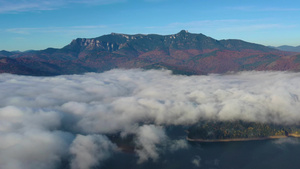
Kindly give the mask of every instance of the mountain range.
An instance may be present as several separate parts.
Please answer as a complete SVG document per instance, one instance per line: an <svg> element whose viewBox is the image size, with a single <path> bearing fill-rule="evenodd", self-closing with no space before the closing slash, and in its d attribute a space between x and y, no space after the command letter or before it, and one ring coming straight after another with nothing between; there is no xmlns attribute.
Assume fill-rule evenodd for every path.
<svg viewBox="0 0 300 169"><path fill-rule="evenodd" d="M285 51L296 52L300 52L300 46L294 46L282 45L284 46L272 47L275 48L279 50Z"/></svg>
<svg viewBox="0 0 300 169"><path fill-rule="evenodd" d="M21 52L17 51L13 52L4 51L0 51L0 73L10 73L24 75L28 75L45 76L67 74L75 74L87 72L101 72L116 68L120 68L127 69L131 68L154 69L171 69L174 73L191 75L196 74L219 73L225 73L229 71L258 70L279 70L300 71L300 54L293 52L282 51L274 48L234 39L224 40L217 40L202 34L189 33L188 31L183 30L178 33L170 35L143 34L129 35L125 34L113 33L94 38L77 38L61 49L49 48L41 50Z"/></svg>

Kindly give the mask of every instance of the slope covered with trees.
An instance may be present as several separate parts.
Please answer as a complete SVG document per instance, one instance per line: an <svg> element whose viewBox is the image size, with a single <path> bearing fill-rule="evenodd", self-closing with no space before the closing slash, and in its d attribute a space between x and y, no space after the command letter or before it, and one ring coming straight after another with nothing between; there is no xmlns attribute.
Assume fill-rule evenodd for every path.
<svg viewBox="0 0 300 169"><path fill-rule="evenodd" d="M129 68L158 69L162 68L169 69L177 73L188 74L223 73L230 71L257 70L280 70L300 71L300 56L294 53L281 51L276 49L257 44L247 42L240 40L217 40L202 34L190 33L184 30L176 34L168 35L160 35L152 34L146 35L140 34L132 35L113 33L94 38L78 38L72 41L71 43L60 49L49 48L44 50L20 52L14 52L0 51L0 57L6 57L12 60L2 64L1 72L8 73L23 74L18 71L14 71L12 64L16 64L21 68L25 70L29 69L35 71L26 71L33 75L46 74L50 75L67 74L74 74L88 72L101 72L116 68L131 69Z"/></svg>
<svg viewBox="0 0 300 169"><path fill-rule="evenodd" d="M259 123L251 122L237 121L217 122L209 121L211 122L203 121L196 124L198 125L193 126L188 129L188 139L191 141L231 141L254 140L258 139L281 138L290 136L295 137L300 136L300 126L279 125L275 124L267 123Z"/></svg>

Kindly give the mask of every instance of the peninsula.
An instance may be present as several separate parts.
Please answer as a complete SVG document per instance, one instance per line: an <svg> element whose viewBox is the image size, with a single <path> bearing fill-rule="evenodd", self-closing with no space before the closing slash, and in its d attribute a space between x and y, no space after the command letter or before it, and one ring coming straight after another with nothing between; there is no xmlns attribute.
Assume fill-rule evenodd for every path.
<svg viewBox="0 0 300 169"><path fill-rule="evenodd" d="M206 122L202 121L188 129L187 132L188 133L187 138L188 141L197 142L218 142L241 141L245 141L262 140L283 138L290 137L300 137L300 127L296 125L283 125L267 123L247 122L239 121L216 122L212 121Z"/></svg>

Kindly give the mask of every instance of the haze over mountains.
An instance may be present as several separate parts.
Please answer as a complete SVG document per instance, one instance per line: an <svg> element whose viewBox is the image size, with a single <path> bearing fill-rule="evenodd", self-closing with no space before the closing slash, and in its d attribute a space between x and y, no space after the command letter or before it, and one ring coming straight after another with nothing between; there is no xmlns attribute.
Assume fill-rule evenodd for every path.
<svg viewBox="0 0 300 169"><path fill-rule="evenodd" d="M131 35L113 33L95 38L88 39L84 38L75 39L71 43L60 49L49 48L44 50L35 51L17 52L0 51L0 72L27 75L49 75L74 74L88 72L101 72L116 68L132 68L155 69L163 68L172 70L174 73L185 74L193 74L224 73L230 71L257 70L280 70L300 71L300 55L290 52L282 51L261 45L233 39L227 40L217 40L202 34L190 33L182 29L179 33L171 35L159 35L153 34L145 35L141 34Z"/></svg>
<svg viewBox="0 0 300 169"><path fill-rule="evenodd" d="M300 52L300 46L296 46L282 45L283 46L273 47L274 48L275 48L279 50L285 51L296 52Z"/></svg>

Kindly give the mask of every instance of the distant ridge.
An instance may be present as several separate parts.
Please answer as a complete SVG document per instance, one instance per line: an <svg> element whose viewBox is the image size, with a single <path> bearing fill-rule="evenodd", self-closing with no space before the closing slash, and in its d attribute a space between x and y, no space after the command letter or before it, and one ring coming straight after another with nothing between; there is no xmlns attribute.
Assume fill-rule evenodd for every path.
<svg viewBox="0 0 300 169"><path fill-rule="evenodd" d="M140 34L132 35L117 33L113 33L94 38L80 38L74 39L71 43L60 49L50 48L44 50L21 52L14 52L0 51L0 57L8 57L10 62L1 62L0 73L9 73L22 74L22 70L28 69L29 75L49 75L74 74L88 72L101 72L116 68L121 68L128 69L132 68L153 69L170 69L175 73L191 75L191 74L224 73L230 71L255 70L281 70L300 71L299 55L294 55L294 53L282 51L261 45L240 40L217 40L202 34L189 33L188 31L183 30L176 34L166 35L149 34L147 35ZM19 65L21 71L15 71L17 68L12 65Z"/></svg>
<svg viewBox="0 0 300 169"><path fill-rule="evenodd" d="M282 45L284 46L273 47L273 48L284 51L295 52L299 52L300 54L300 46L294 46Z"/></svg>

